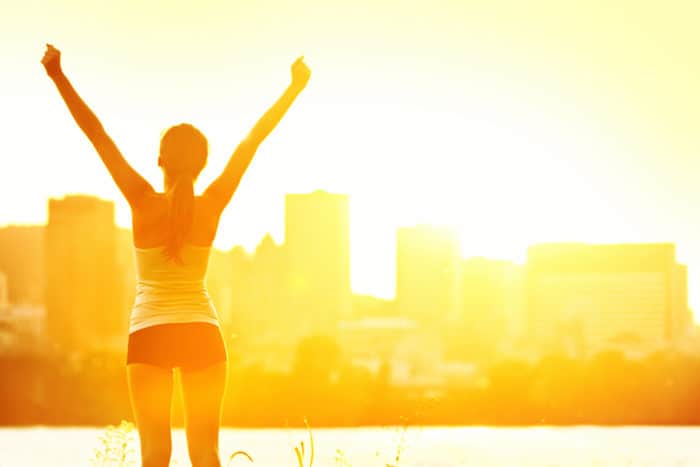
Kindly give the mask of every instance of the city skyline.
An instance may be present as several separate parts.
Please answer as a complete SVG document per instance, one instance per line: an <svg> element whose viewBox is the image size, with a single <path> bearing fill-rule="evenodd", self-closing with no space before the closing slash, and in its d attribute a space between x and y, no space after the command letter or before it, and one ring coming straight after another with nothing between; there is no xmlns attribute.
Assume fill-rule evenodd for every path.
<svg viewBox="0 0 700 467"><path fill-rule="evenodd" d="M615 245L657 243L676 243L670 242L605 242L597 243L578 241L555 240L527 245L521 255L517 258L492 256L480 254L464 255L465 246L457 235L456 231L448 226L425 223L418 223L414 225L398 226L393 233L395 241L391 253L391 259L394 263L387 267L378 266L380 270L390 271L391 275L383 278L385 286L378 294L377 289L357 287L356 282L363 283L357 278L363 273L353 268L352 223L350 219L350 286L353 294L372 296L378 298L392 300L396 300L396 294L398 267L396 260L396 252L399 247L397 240L400 235L401 231L424 228L442 230L454 234L459 246L460 258L464 260L482 258L492 260L498 260L509 261L522 266L526 264L528 251L531 247L543 244L582 245L601 245L608 244ZM281 238L276 238L273 232L267 231L252 245L231 244L228 248L219 245L225 244L218 234L213 245L217 250L227 253L236 248L243 248L246 254L254 254L257 248L269 237L278 245L285 243L284 228L283 226ZM693 290L691 278L694 270L689 265L688 278L688 302L695 322L700 324L700 319L693 304L700 299ZM351 198L347 195L336 194L322 189L316 189L306 193L286 193L284 199L290 196L304 197L317 193L323 193ZM93 198L113 204L115 208L119 205L119 201L104 199L92 194L69 194L62 198L81 197ZM0 228L16 226L44 226L48 224L0 224ZM130 226L121 225L115 220L115 227L131 232ZM47 215L49 202L52 198L48 198L47 203ZM282 226L286 224L282 214ZM680 256L679 261L684 260Z"/></svg>
<svg viewBox="0 0 700 467"><path fill-rule="evenodd" d="M455 232L423 224L396 230L396 295L390 300L352 293L350 282L349 196L318 190L285 195L285 242L278 245L268 233L250 254L239 246L227 251L212 249L207 286L232 346L247 358L284 371L294 365L292 349L306 338L340 339L348 353L374 372L388 354L403 348L403 364L414 365L427 380L438 377L426 356L406 349L429 347L433 359L484 365L514 353L525 357L553 352L581 359L614 348L637 356L668 348L690 348L697 334L688 304L687 267L677 261L674 243L613 244L549 243L529 246L525 265L482 257L462 258ZM20 339L26 347L50 345L65 351L89 351L102 347L119 350L126 335L126 311L134 301L135 269L131 232L114 224L114 203L84 194L49 200L49 225L0 228L0 272L7 275L0 283L0 297L7 296L1 319L17 329L14 339L24 333L34 340ZM374 351L354 353L352 341L370 342ZM384 339L393 344L376 347L376 341Z"/></svg>
<svg viewBox="0 0 700 467"><path fill-rule="evenodd" d="M390 301L349 293L349 234L348 195L318 191L290 194L285 199L286 242L277 245L268 233L250 255L240 246L224 252L215 248L211 251L206 282L234 367L251 369L258 376L275 378L278 389L295 387L295 381L313 381L314 386L330 384L353 393L358 381L376 381L364 387L381 400L402 400L399 394L428 397L426 391L492 396L518 392L524 382L576 374L609 390L609 369L629 365L662 372L666 359L685 354L684 368L691 372L691 355L700 355L698 328L687 318L687 268L676 260L675 245L669 243L592 245L565 243L531 245L526 265L484 258L462 258L453 232L423 224L397 230L397 297ZM9 301L0 307L0 354L5 359L24 354L39 361L95 362L74 365L76 376L51 381L51 373L33 374L12 387L12 393L22 395L27 384L45 388L50 384L81 385L99 371L122 369L128 305L134 298L135 269L130 231L114 224L114 203L90 196L81 195L49 200L50 221L48 226L0 228L0 269L8 270L9 283L0 280L0 296L9 295ZM53 400L43 388L32 393L35 401ZM39 300L33 304L13 299L20 293ZM384 420L391 410L368 415L370 420ZM519 404L537 403L543 393L535 391L534 399L520 400ZM583 416L577 411L558 414L568 420ZM73 418L58 409L58 417L66 422ZM21 411L10 414L10 419L23 419ZM455 412L463 421L470 411ZM325 402L315 407L328 414ZM112 397L121 398L118 385Z"/></svg>
<svg viewBox="0 0 700 467"><path fill-rule="evenodd" d="M694 49L700 33L691 19L700 16L697 2L673 1L661 7L629 1L615 3L576 2L448 1L435 5L339 1L332 8L319 0L299 1L293 9L284 1L230 5L211 0L183 9L163 1L113 6L68 0L64 2L17 2L0 20L7 41L0 41L4 58L1 121L6 131L0 147L6 156L0 164L0 199L13 199L0 207L0 224L46 222L45 199L81 191L118 201L120 195L90 146L59 102L38 61L46 41L61 47L65 69L134 168L157 187L161 175L156 163L159 136L169 125L190 120L210 139L210 158L197 187L203 187L217 175L231 152L288 77L287 64L302 52L314 71L314 84L256 156L222 220L217 245L224 250L239 243L251 251L266 232L282 240L283 193L309 191L318 187L352 196L354 288L381 296L392 295L394 230L402 225L455 223L465 254L524 261L527 245L557 240L603 243L672 241L678 245L678 257L690 267L691 302L697 310L700 281L693 272L700 266L699 224L693 208L700 196L695 178L700 171L700 135L694 124L700 120L700 57ZM117 224L126 226L130 217L126 203L116 204ZM269 24L267 12L273 9L288 19ZM192 34L181 34L184 23Z"/></svg>

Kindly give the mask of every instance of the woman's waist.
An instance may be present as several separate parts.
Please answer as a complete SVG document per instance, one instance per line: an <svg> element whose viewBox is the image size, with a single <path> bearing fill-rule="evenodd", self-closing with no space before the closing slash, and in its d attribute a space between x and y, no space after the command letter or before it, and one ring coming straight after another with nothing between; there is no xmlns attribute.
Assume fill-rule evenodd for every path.
<svg viewBox="0 0 700 467"><path fill-rule="evenodd" d="M138 280L136 287L136 291L135 304L154 303L171 304L174 306L185 304L198 303L208 304L210 300L208 291L203 281L148 281Z"/></svg>
<svg viewBox="0 0 700 467"><path fill-rule="evenodd" d="M191 293L202 292L206 293L205 279L197 279L193 280L185 279L142 279L137 279L136 287L137 291L152 292L165 292L169 293L176 292Z"/></svg>

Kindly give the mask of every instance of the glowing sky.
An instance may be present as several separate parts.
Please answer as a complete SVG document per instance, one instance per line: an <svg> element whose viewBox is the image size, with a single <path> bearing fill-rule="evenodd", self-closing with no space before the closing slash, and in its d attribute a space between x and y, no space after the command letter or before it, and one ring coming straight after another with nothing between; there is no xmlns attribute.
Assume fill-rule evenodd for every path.
<svg viewBox="0 0 700 467"><path fill-rule="evenodd" d="M309 87L260 150L224 217L216 244L224 249L238 243L252 249L267 230L282 242L284 193L324 189L351 194L352 281L354 290L389 297L393 292L396 227L423 222L454 225L461 233L464 254L523 260L527 244L546 241L630 242L676 241L679 259L690 266L692 303L700 310L700 232L698 215L700 160L700 29L696 25L700 10L698 2L576 1L292 1L117 1L3 2L0 20L0 200L0 224L46 222L46 197L82 191L117 200L119 195L94 152L71 119L39 63L45 41L62 49L65 72L101 119L130 162L160 189L156 152L161 130L184 120L199 126L210 139L211 157L198 185L201 190L220 170L238 141L287 85L291 61L302 53L313 72ZM118 202L118 223L129 225L127 204Z"/></svg>

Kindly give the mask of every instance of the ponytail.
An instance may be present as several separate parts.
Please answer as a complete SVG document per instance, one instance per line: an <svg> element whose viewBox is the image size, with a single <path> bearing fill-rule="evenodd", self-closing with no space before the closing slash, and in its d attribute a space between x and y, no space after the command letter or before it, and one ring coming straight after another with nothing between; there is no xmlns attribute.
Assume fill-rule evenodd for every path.
<svg viewBox="0 0 700 467"><path fill-rule="evenodd" d="M167 178L173 182L166 194L168 201L168 215L167 234L164 253L167 259L182 264L181 251L192 225L194 208L194 181L206 164L208 149L208 142L202 133L190 124L183 123L169 128L161 138L158 164L162 167Z"/></svg>
<svg viewBox="0 0 700 467"><path fill-rule="evenodd" d="M194 203L194 177L188 174L181 174L177 178L173 186L167 195L169 205L168 216L168 230L165 248L165 254L167 258L181 264L182 260L180 253L191 227L193 221Z"/></svg>

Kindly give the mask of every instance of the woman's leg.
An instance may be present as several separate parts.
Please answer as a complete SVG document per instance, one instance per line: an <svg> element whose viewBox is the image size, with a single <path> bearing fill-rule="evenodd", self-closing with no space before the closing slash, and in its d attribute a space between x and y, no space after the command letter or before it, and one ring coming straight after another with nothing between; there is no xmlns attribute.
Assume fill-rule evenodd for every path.
<svg viewBox="0 0 700 467"><path fill-rule="evenodd" d="M152 365L139 363L132 363L127 365L127 370L130 398L139 434L141 451L142 467L168 467L171 454L171 438L170 415L173 380L172 371Z"/></svg>
<svg viewBox="0 0 700 467"><path fill-rule="evenodd" d="M193 370L182 370L181 374L183 399L184 403L185 425L190 458L193 467L220 467L218 441L223 398L225 390L227 373L227 365L225 361L201 369Z"/></svg>

